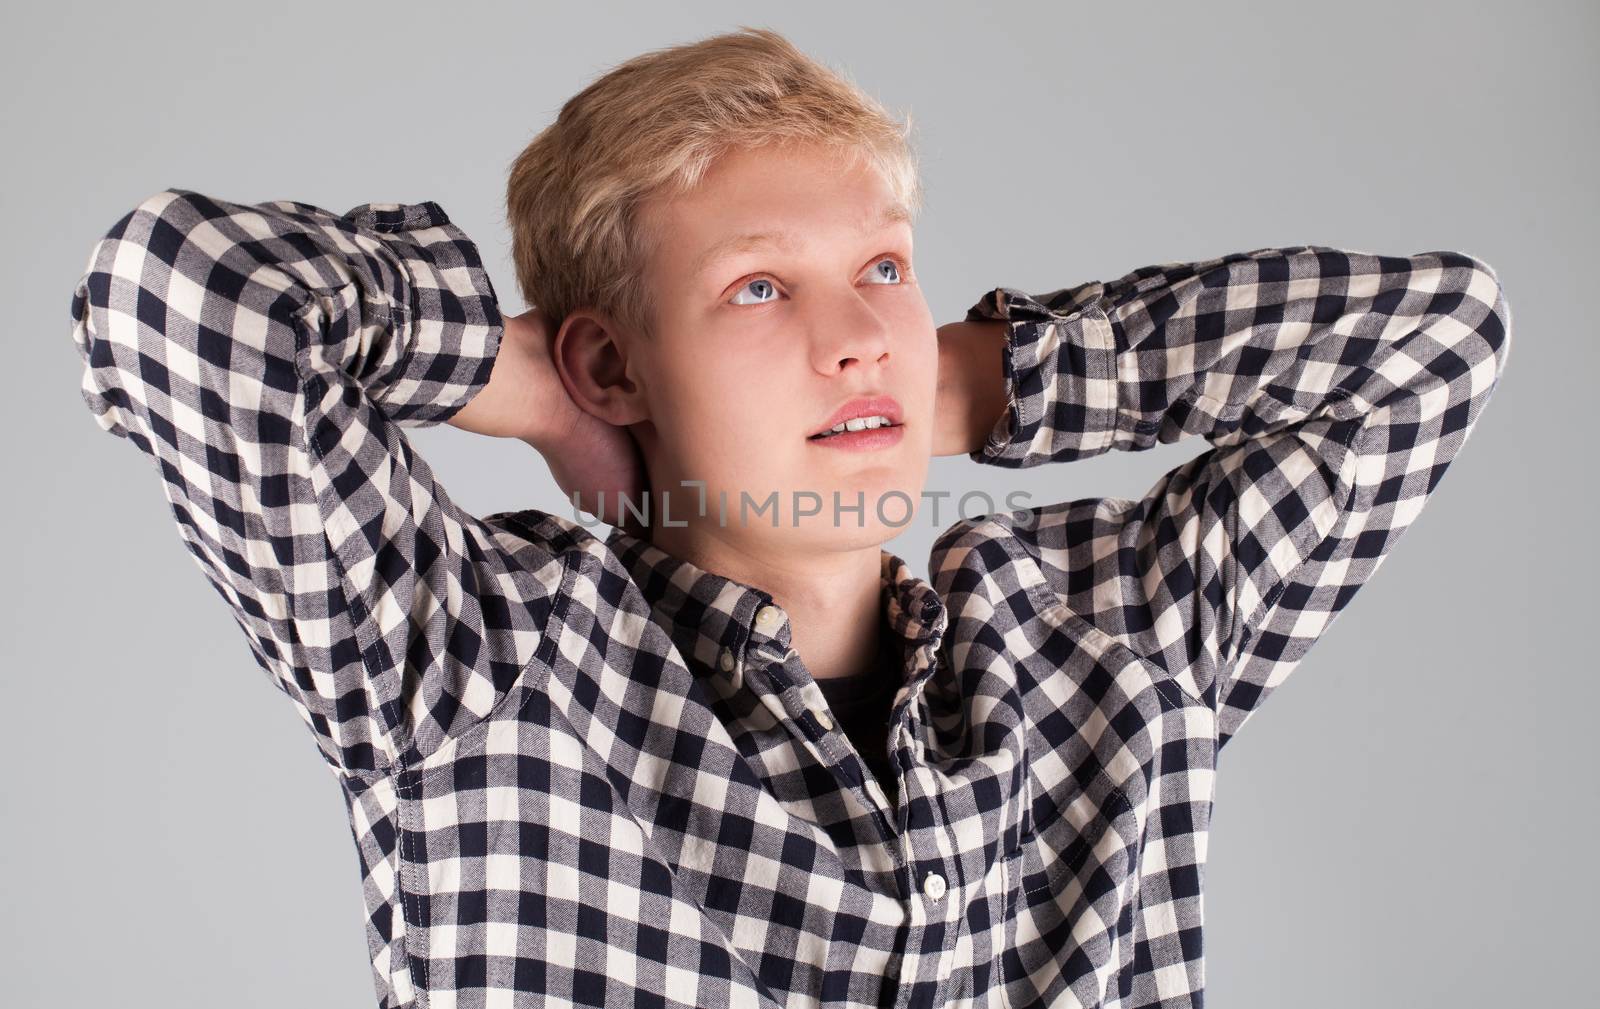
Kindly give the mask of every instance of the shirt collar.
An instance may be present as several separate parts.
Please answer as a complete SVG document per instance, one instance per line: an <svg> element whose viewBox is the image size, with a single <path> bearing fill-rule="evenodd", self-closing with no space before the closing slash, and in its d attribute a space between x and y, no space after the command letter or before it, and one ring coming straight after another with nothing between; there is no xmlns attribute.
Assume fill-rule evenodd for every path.
<svg viewBox="0 0 1600 1009"><path fill-rule="evenodd" d="M787 615L767 591L697 566L617 527L608 534L605 542L626 566L632 578L650 604L657 619L686 658L698 667L696 672L739 682L748 651L763 650L780 657L791 648L790 624ZM886 626L902 640L905 655L920 647L937 644L945 632L947 613L931 584L913 574L906 562L893 553L880 548L880 581ZM730 652L732 668L726 668L722 650Z"/></svg>

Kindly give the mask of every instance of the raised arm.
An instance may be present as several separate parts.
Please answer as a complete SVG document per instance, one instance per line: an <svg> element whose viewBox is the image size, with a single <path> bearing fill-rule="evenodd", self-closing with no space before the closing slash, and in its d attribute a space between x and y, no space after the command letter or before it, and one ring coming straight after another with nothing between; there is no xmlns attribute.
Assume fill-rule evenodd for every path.
<svg viewBox="0 0 1600 1009"><path fill-rule="evenodd" d="M300 202L237 204L173 188L145 200L115 223L94 248L72 298L73 338L85 364L81 392L100 426L154 458L182 540L245 632L256 660L293 701L335 771L360 776L383 771L403 755L418 760L488 713L534 655L562 563L537 538L514 537L459 510L401 430L448 421L488 384L502 340L502 318L477 249L436 204L365 204L341 216Z"/></svg>
<svg viewBox="0 0 1600 1009"><path fill-rule="evenodd" d="M1224 743L1291 670L1408 529L1475 424L1503 369L1509 346L1510 316L1497 276L1485 263L1465 254L1433 251L1399 258L1316 246L1259 249L1191 263L1165 263L1136 270L1110 283L1085 283L1036 297L1006 287L991 291L970 309L964 327L941 331L941 339L973 337L949 355L976 362L970 375L1001 407L982 442L983 412L948 442L986 464L1023 468L1201 436L1214 447L1165 474L1140 500L1089 498L1034 509L1017 532L1040 562L1044 578L1067 608L1165 669L1183 687L1215 708Z"/></svg>

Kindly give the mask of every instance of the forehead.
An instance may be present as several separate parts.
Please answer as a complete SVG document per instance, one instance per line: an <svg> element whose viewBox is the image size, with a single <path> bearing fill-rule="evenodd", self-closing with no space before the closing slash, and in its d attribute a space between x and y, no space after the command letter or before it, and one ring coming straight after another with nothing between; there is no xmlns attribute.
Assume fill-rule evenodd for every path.
<svg viewBox="0 0 1600 1009"><path fill-rule="evenodd" d="M692 191L657 201L654 211L665 235L671 235L669 257L676 271L697 275L734 255L769 247L790 251L834 237L850 240L911 223L911 213L882 175L865 157L852 161L848 153L814 146L786 145L731 151L715 162Z"/></svg>
<svg viewBox="0 0 1600 1009"><path fill-rule="evenodd" d="M695 275L713 268L720 262L731 257L769 247L792 251L806 244L805 234L792 229L765 228L758 231L743 231L725 236L712 242L693 255L689 271ZM878 207L877 212L869 212L858 219L851 230L862 237L883 231L900 223L910 224L910 215L903 205L896 202Z"/></svg>

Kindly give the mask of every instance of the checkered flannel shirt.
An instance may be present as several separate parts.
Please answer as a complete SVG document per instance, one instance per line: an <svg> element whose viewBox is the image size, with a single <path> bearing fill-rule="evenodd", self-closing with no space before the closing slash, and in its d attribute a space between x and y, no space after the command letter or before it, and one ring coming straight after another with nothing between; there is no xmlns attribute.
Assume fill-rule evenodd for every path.
<svg viewBox="0 0 1600 1009"><path fill-rule="evenodd" d="M1505 363L1511 322L1495 272L1463 252L1388 256L1316 246L1264 248L1191 263L1167 262L1035 297L1003 286L982 296L967 318L1005 320L1008 408L974 461L1025 468L1201 436L1212 446L1134 498L1086 498L959 521L936 539L925 582L888 550L881 553L886 620L906 646L888 746L900 789L893 805L831 718L771 595L676 559L639 539L534 509L475 517L454 504L404 430L444 422L488 382L503 319L477 249L437 204L362 204L342 216L293 200L244 206L173 188L139 203L96 244L70 304L84 397L99 425L154 458L181 540L232 612L260 666L303 718L342 790L359 856L372 975L384 1009L534 1006L1201 1006L1203 998L1202 884L1217 753L1295 667L1415 519L1478 419Z"/></svg>

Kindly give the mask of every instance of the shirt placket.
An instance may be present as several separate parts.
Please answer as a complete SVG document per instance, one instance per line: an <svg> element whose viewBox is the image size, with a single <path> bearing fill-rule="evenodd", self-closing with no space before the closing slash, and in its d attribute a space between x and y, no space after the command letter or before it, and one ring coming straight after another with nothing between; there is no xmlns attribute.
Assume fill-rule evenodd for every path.
<svg viewBox="0 0 1600 1009"><path fill-rule="evenodd" d="M940 1004L952 969L964 901L953 835L941 814L944 807L938 796L938 775L918 760L905 773L907 824L896 840L901 852L909 933L900 967L900 990L896 1005L902 1009L913 1009ZM915 706L902 731L916 733Z"/></svg>
<svg viewBox="0 0 1600 1009"><path fill-rule="evenodd" d="M840 766L842 755L851 752L852 745L832 715L824 695L809 674L802 675L802 662L792 646L786 613L774 603L761 603L755 611L748 637L739 650L725 647L718 660L731 678L745 686L771 714L828 766L843 788L853 787ZM863 765L863 785L880 834L877 839L899 855L891 807L886 795Z"/></svg>
<svg viewBox="0 0 1600 1009"><path fill-rule="evenodd" d="M931 787L937 777L918 762L906 769L902 781L902 804L909 804L907 829L897 832L885 814L887 798L879 788L878 819L883 842L896 854L896 876L907 911L905 954L899 961L900 990L897 1005L908 1009L935 1004L949 977L960 921L959 881L952 876L958 862L948 826L939 819L940 804ZM798 674L799 657L791 646L786 615L776 604L765 603L756 610L747 646L754 663L743 671L745 681L774 716L794 730L839 775L836 755L845 743L842 733L829 715L826 700L813 679ZM915 734L915 707L893 731ZM927 670L920 670L913 683L920 686ZM739 665L751 661L734 657Z"/></svg>

